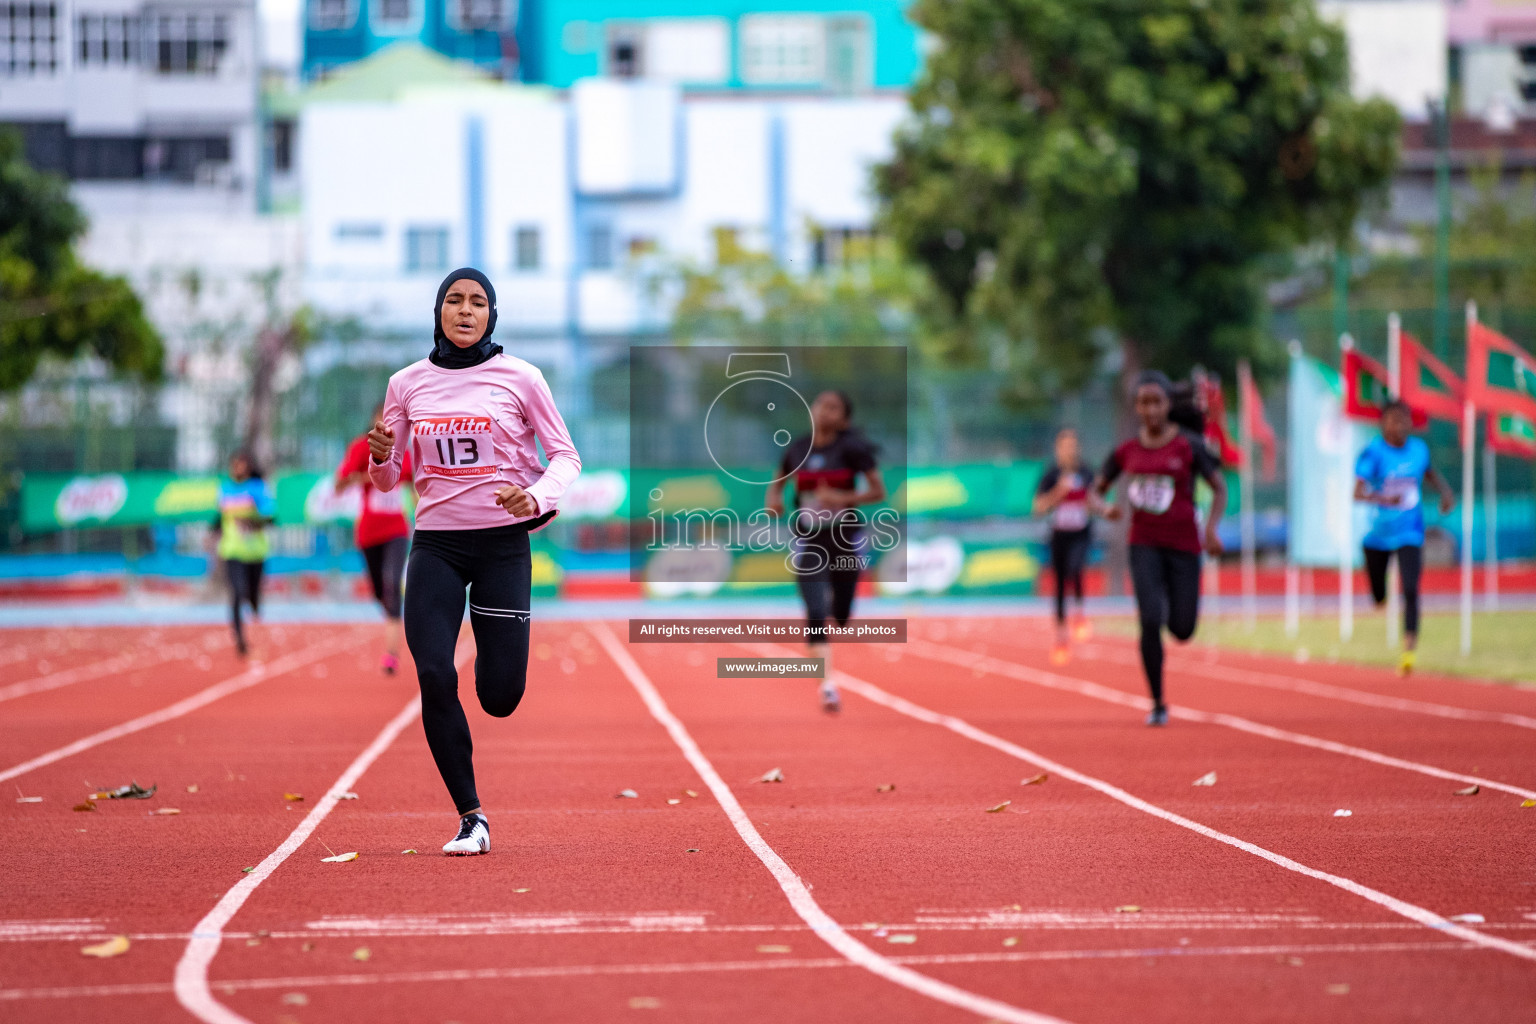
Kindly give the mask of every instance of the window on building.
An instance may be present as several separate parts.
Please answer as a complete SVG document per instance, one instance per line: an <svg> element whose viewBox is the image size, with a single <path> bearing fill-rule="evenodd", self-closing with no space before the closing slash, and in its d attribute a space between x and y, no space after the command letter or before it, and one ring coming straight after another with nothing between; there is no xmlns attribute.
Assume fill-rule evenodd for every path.
<svg viewBox="0 0 1536 1024"><path fill-rule="evenodd" d="M541 264L541 256L540 247L541 241L539 228L534 225L525 225L514 228L513 242L514 268L519 271L537 271Z"/></svg>
<svg viewBox="0 0 1536 1024"><path fill-rule="evenodd" d="M88 14L77 17L76 45L79 64L89 66L133 65L140 61L141 20L138 16Z"/></svg>
<svg viewBox="0 0 1536 1024"><path fill-rule="evenodd" d="M270 140L273 172L286 173L293 169L293 152L296 129L295 120L285 119L273 119L270 129Z"/></svg>
<svg viewBox="0 0 1536 1024"><path fill-rule="evenodd" d="M78 180L131 180L144 178L145 140L141 137L106 137L76 136L71 139L70 149L71 177Z"/></svg>
<svg viewBox="0 0 1536 1024"><path fill-rule="evenodd" d="M507 27L509 21L505 0L450 0L449 5L453 27L461 31L497 30Z"/></svg>
<svg viewBox="0 0 1536 1024"><path fill-rule="evenodd" d="M317 30L336 30L350 28L355 23L357 11L356 0L309 0L309 14L310 26Z"/></svg>
<svg viewBox="0 0 1536 1024"><path fill-rule="evenodd" d="M415 16L415 0L379 0L374 10L376 19L385 22L405 22L413 20Z"/></svg>
<svg viewBox="0 0 1536 1024"><path fill-rule="evenodd" d="M640 26L620 23L607 26L606 73L612 77L625 78L639 78L644 72L644 31Z"/></svg>
<svg viewBox="0 0 1536 1024"><path fill-rule="evenodd" d="M344 222L336 225L334 229L334 235L337 241L346 242L377 242L383 239L385 231L383 224L369 222Z"/></svg>
<svg viewBox="0 0 1536 1024"><path fill-rule="evenodd" d="M832 92L847 94L863 91L871 86L873 77L869 25L865 19L856 17L830 18L826 23L825 46L825 87Z"/></svg>
<svg viewBox="0 0 1536 1024"><path fill-rule="evenodd" d="M755 85L819 85L823 78L825 63L825 28L821 17L806 15L753 15L742 18L739 25L740 43L740 74L743 82Z"/></svg>
<svg viewBox="0 0 1536 1024"><path fill-rule="evenodd" d="M54 3L0 3L0 75L19 76L54 73L58 65L58 5Z"/></svg>
<svg viewBox="0 0 1536 1024"><path fill-rule="evenodd" d="M143 149L144 178L187 183L206 180L220 167L229 163L231 156L231 146L229 136L174 137L152 137L145 142Z"/></svg>
<svg viewBox="0 0 1536 1024"><path fill-rule="evenodd" d="M614 264L613 233L611 226L604 224L589 225L587 233L587 268L594 270L611 270Z"/></svg>
<svg viewBox="0 0 1536 1024"><path fill-rule="evenodd" d="M449 231L446 227L427 226L408 228L405 235L406 249L406 271L411 272L443 271L448 268Z"/></svg>
<svg viewBox="0 0 1536 1024"><path fill-rule="evenodd" d="M148 19L149 43L155 69L162 74L212 74L216 72L229 46L229 18L223 15L178 13L159 15Z"/></svg>

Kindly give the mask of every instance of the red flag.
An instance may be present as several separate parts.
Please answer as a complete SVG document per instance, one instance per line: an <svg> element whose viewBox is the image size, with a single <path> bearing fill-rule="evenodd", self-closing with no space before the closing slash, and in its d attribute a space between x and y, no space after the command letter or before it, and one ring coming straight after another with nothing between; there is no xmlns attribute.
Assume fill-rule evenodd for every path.
<svg viewBox="0 0 1536 1024"><path fill-rule="evenodd" d="M1469 326L1468 337L1466 396L1479 411L1491 414L1511 413L1531 422L1536 420L1536 359L1511 340L1473 321Z"/></svg>
<svg viewBox="0 0 1536 1024"><path fill-rule="evenodd" d="M1401 396L1417 413L1422 412L1425 416L1460 423L1465 397L1465 383L1408 332L1404 331L1400 333L1401 385ZM1439 387L1427 386L1427 378Z"/></svg>
<svg viewBox="0 0 1536 1024"><path fill-rule="evenodd" d="M1532 421L1513 413L1491 413L1484 418L1486 443L1495 453L1529 460L1536 459L1536 425Z"/></svg>
<svg viewBox="0 0 1536 1024"><path fill-rule="evenodd" d="M1269 424L1265 415L1262 398L1250 372L1240 372L1240 385L1243 389L1242 405L1247 419L1246 425L1254 444L1258 446L1261 454L1263 479L1267 482L1275 480L1277 467L1277 439L1273 427Z"/></svg>
<svg viewBox="0 0 1536 1024"><path fill-rule="evenodd" d="M1353 348L1343 350L1342 375L1345 394L1345 412L1348 417L1374 422L1379 420L1382 408L1390 397L1387 370L1382 364ZM1428 424L1428 417L1424 410L1411 406L1413 427L1421 429Z"/></svg>
<svg viewBox="0 0 1536 1024"><path fill-rule="evenodd" d="M1205 437L1217 450L1223 465L1235 466L1241 462L1241 452L1232 441L1227 429L1225 401L1218 379L1207 375L1202 380L1206 408L1205 425Z"/></svg>

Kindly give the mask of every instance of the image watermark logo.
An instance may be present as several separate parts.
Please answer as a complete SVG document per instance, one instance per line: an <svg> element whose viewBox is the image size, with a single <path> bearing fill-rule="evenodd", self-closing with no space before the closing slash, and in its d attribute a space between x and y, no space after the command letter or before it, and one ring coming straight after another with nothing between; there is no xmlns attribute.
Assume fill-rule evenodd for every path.
<svg viewBox="0 0 1536 1024"><path fill-rule="evenodd" d="M719 588L787 584L829 574L878 571L882 579L905 580L906 349L899 346L821 347L694 346L632 347L630 372L632 533L630 576L660 592L709 593Z"/></svg>

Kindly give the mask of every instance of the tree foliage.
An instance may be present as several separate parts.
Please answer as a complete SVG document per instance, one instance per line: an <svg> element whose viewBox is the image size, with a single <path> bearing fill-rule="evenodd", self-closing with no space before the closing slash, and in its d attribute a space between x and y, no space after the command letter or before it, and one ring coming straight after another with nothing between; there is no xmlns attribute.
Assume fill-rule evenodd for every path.
<svg viewBox="0 0 1536 1024"><path fill-rule="evenodd" d="M1026 352L1035 377L1070 387L1085 380L1117 344L1127 372L1150 364L1180 373L1198 362L1228 374L1240 357L1265 361L1269 347L1262 337L1264 259L1316 238L1345 239L1362 205L1386 183L1397 158L1398 115L1385 101L1351 98L1344 36L1301 0L917 0L912 15L938 42L911 96L911 117L898 136L894 157L876 172L883 230L925 269L940 300L934 325L960 350L990 336Z"/></svg>
<svg viewBox="0 0 1536 1024"><path fill-rule="evenodd" d="M0 391L12 390L28 382L45 354L68 360L88 352L99 356L116 370L154 378L160 375L164 351L159 337L145 317L139 299L123 278L101 274L80 264L73 251L73 242L85 229L85 220L68 195L64 180L36 171L23 159L21 139L13 132L0 131Z"/></svg>

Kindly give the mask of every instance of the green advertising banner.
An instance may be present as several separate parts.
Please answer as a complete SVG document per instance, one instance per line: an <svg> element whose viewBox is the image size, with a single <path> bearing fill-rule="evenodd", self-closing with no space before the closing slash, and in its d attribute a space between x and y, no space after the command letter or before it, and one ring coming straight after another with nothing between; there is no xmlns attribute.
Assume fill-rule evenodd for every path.
<svg viewBox="0 0 1536 1024"><path fill-rule="evenodd" d="M217 510L219 476L181 476L163 471L91 474L27 474L21 488L23 530L31 534L74 528L143 526L161 522L212 521ZM905 505L908 517L958 519L995 515L1028 517L1035 486L1044 467L1036 460L1006 464L973 464L950 467L918 467L887 475L888 484L896 489L895 506ZM343 523L355 520L361 499L356 487L337 494L330 474L299 472L278 475L271 482L276 500L278 525ZM663 489L669 503L692 508L759 508L763 499L763 487L746 484L724 472L704 473L683 477L664 471L645 471L635 483ZM584 470L561 501L561 515L568 520L602 520L629 517L630 474L623 469Z"/></svg>

